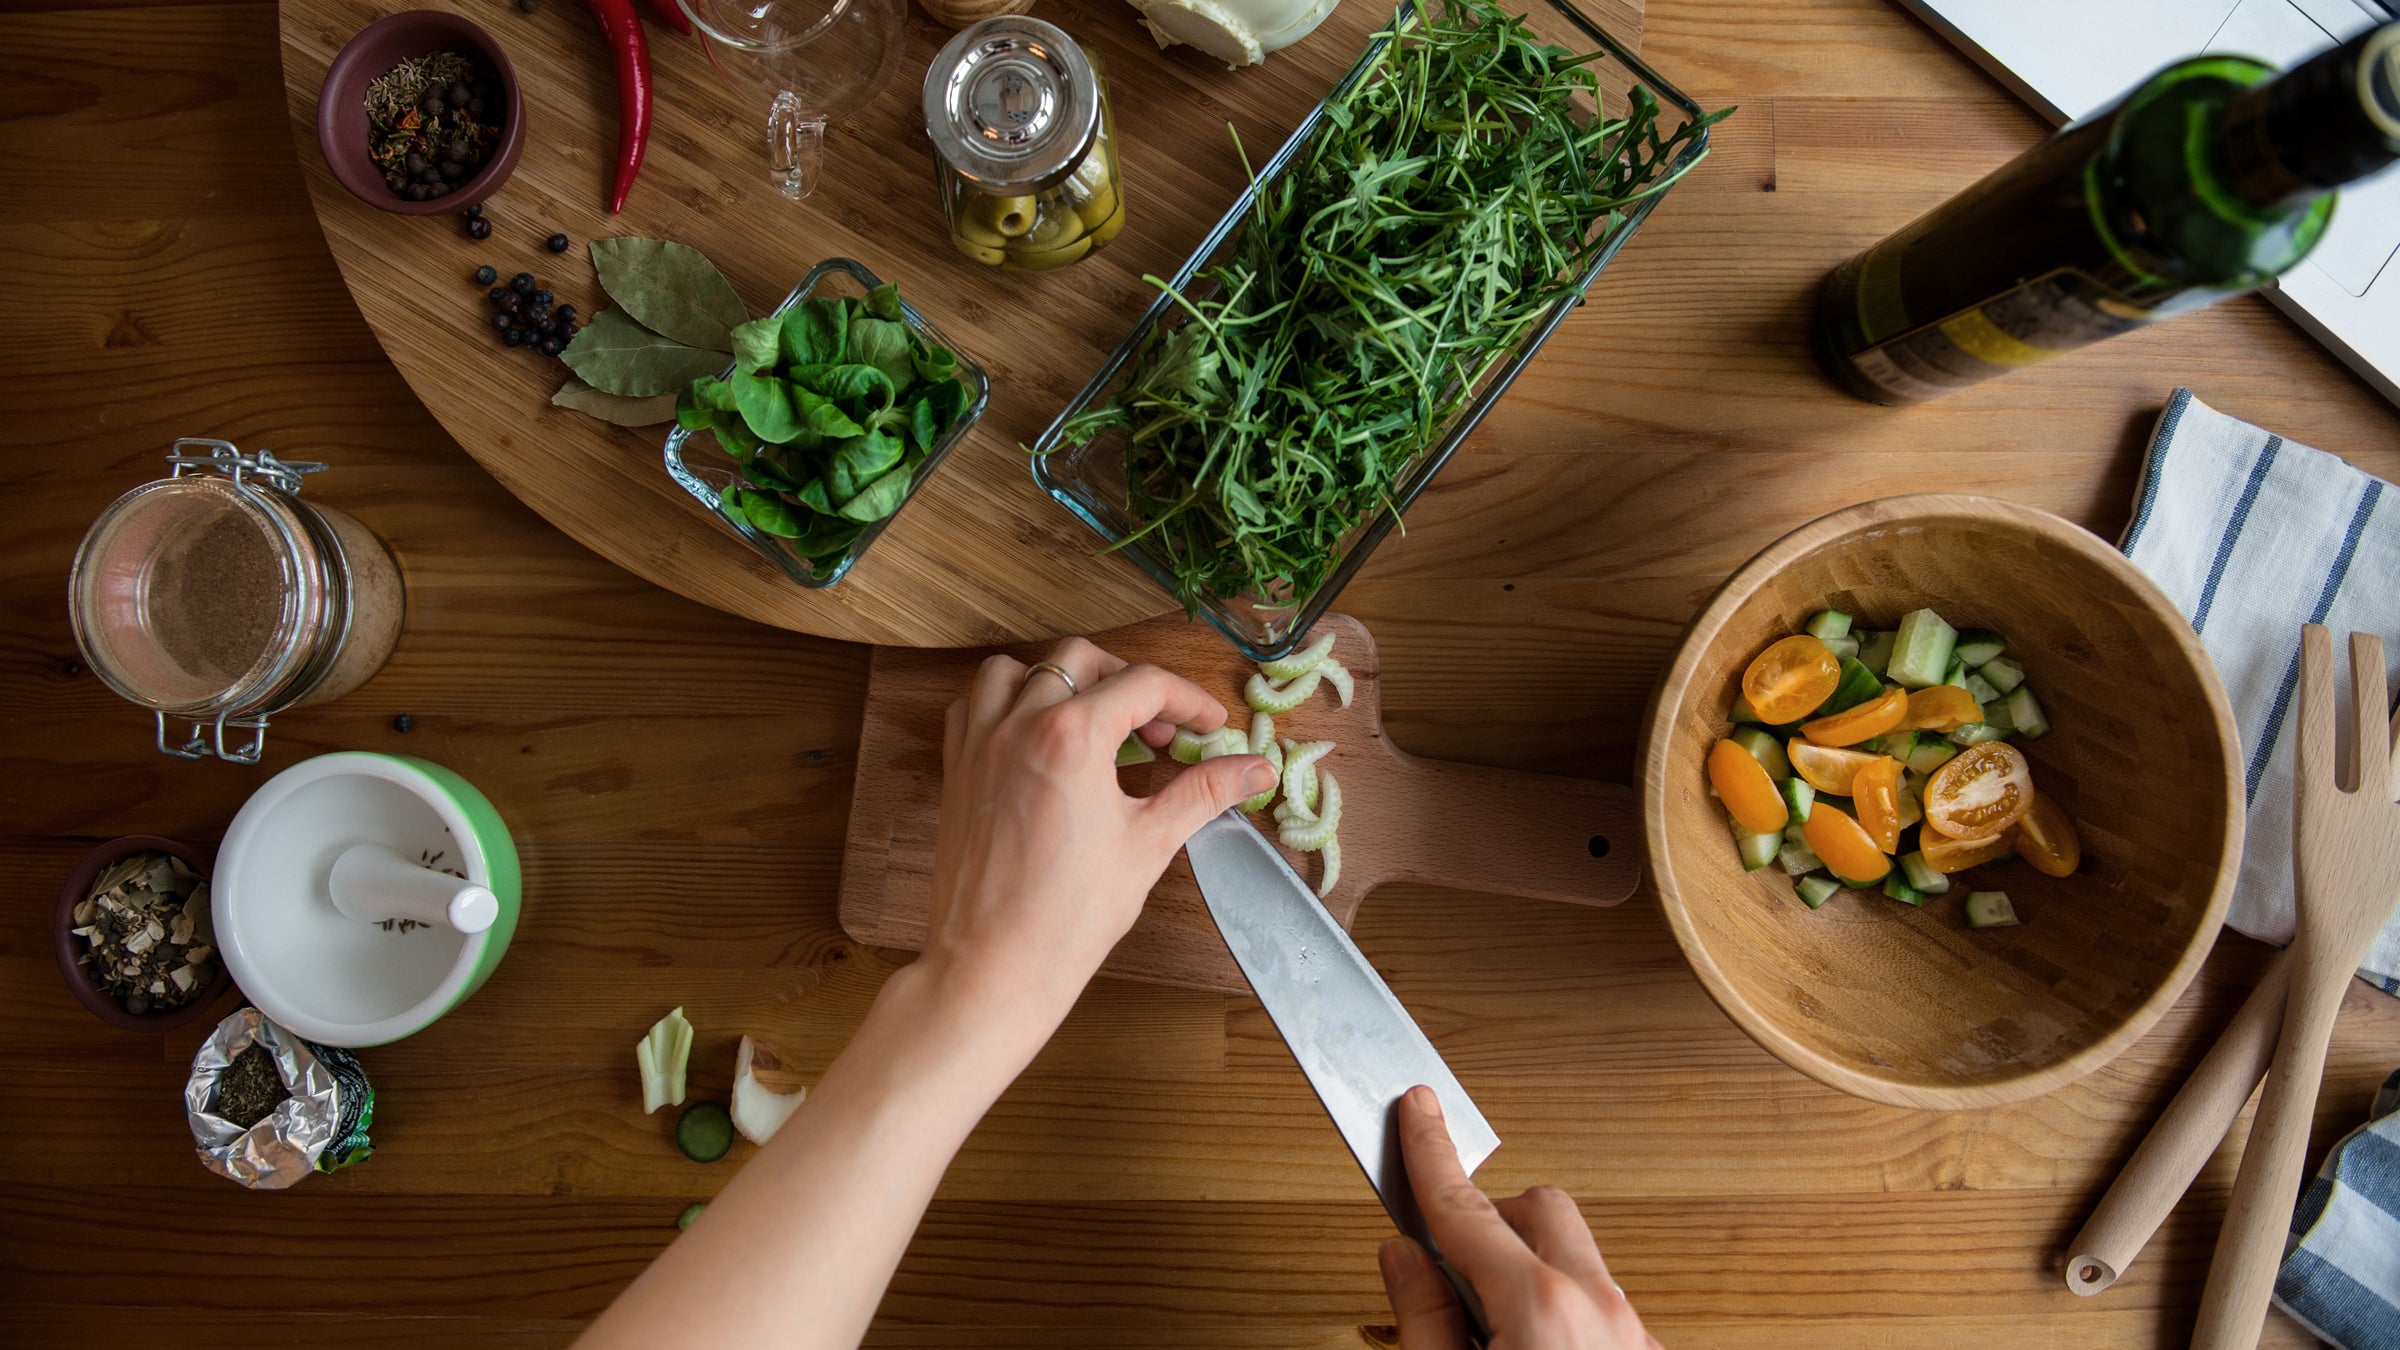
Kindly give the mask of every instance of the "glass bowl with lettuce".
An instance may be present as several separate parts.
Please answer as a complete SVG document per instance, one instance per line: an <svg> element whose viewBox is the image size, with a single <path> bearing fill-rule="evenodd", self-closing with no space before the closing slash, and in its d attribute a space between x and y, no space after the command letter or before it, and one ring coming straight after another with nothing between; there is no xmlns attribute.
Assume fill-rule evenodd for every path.
<svg viewBox="0 0 2400 1350"><path fill-rule="evenodd" d="M772 314L732 329L733 360L719 376L697 379L679 396L676 427L665 442L665 464L676 481L801 586L819 589L837 584L981 416L988 402L988 375L900 297L897 289L848 258L832 258L815 266Z"/></svg>

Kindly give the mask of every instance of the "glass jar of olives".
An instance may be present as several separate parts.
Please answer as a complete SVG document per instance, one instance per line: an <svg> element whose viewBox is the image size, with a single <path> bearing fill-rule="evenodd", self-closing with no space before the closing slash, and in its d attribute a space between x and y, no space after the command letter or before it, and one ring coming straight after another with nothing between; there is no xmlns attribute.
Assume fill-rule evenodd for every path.
<svg viewBox="0 0 2400 1350"><path fill-rule="evenodd" d="M935 148L936 184L954 246L975 261L1020 271L1047 271L1073 264L1108 242L1122 229L1125 213L1103 78L1096 59L1055 25L1018 14L987 19L958 32L929 66L923 90L924 117Z"/></svg>

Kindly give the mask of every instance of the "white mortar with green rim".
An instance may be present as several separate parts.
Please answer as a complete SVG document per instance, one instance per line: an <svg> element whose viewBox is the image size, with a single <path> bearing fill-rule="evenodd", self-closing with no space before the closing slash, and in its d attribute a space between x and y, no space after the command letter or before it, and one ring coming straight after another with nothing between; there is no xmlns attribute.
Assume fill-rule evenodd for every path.
<svg viewBox="0 0 2400 1350"><path fill-rule="evenodd" d="M332 1046L373 1046L401 1039L436 1021L478 989L496 967L514 931L521 906L521 870L513 841L492 802L458 774L422 759L366 752L340 752L305 760L262 785L237 814L220 847L212 892L212 917L220 949L237 985L267 1015L308 1040ZM336 859L361 844L377 844L489 890L498 914L482 931L463 932L444 924L384 924L356 919L334 904L330 881Z"/></svg>

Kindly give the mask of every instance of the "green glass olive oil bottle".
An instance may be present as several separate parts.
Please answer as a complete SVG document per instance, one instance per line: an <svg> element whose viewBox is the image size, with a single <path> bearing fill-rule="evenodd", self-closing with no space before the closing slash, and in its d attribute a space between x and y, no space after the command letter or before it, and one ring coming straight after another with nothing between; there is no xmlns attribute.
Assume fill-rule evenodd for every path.
<svg viewBox="0 0 2400 1350"><path fill-rule="evenodd" d="M1813 344L1827 373L1848 392L1883 405L1922 401L2259 286L2301 261L2327 230L2341 185L2368 177L2400 160L2400 21L2367 32L2280 75L2261 62L2233 55L2203 55L2168 66L2109 108L2067 128L1830 274L1822 287Z"/></svg>

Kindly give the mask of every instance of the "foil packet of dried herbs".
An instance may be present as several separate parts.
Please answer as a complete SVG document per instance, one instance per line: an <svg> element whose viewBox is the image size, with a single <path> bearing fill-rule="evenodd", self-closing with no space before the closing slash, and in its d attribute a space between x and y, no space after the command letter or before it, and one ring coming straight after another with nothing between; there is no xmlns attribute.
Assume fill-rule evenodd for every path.
<svg viewBox="0 0 2400 1350"><path fill-rule="evenodd" d="M167 852L147 851L130 854L105 870L74 910L72 935L85 942L81 960L96 984L136 1016L173 1010L203 993L217 974L208 885L190 866Z"/></svg>
<svg viewBox="0 0 2400 1350"><path fill-rule="evenodd" d="M344 1050L308 1042L249 1006L225 1018L198 1051L184 1093L187 1117L201 1162L209 1170L252 1189L284 1189L315 1172L329 1172L365 1159L373 1151L366 1132L373 1116L374 1094L355 1056Z"/></svg>

